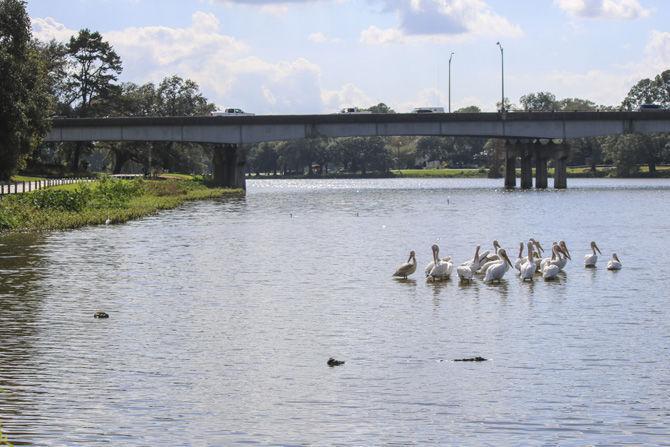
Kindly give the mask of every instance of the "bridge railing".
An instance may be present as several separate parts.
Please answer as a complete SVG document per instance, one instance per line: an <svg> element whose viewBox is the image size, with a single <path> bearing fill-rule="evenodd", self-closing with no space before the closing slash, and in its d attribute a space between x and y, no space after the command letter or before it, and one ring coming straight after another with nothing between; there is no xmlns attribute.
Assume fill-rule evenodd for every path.
<svg viewBox="0 0 670 447"><path fill-rule="evenodd" d="M20 194L38 190L55 186L94 181L89 178L60 178L58 179L45 179L34 181L10 182L0 183L0 197L12 194Z"/></svg>

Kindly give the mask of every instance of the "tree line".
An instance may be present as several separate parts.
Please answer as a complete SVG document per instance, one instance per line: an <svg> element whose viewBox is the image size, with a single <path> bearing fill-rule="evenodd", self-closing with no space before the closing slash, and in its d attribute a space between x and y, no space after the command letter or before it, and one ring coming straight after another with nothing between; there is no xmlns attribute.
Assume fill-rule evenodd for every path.
<svg viewBox="0 0 670 447"><path fill-rule="evenodd" d="M124 68L121 58L99 32L82 29L66 43L39 41L33 38L24 0L0 0L0 120L0 181L5 181L19 170L38 173L78 173L89 170L101 170L116 173L131 169L146 172L156 169L180 172L199 173L211 171L211 145L170 142L100 142L45 144L41 142L54 117L165 116L210 115L217 108L203 94L196 82L173 75L155 83L138 84L118 82ZM487 168L492 176L499 176L503 154L503 141L493 139L455 137L359 137L353 138L299 140L256 144L247 148L249 173L261 175L319 175L340 173L383 174L392 169L434 167ZM625 135L599 138L572 139L569 164L595 166L606 163L613 164L619 176L635 175L640 164L648 164L650 175L655 173L657 164L670 163L670 141L667 136ZM506 99L505 109L511 111L591 111L616 109L579 98L557 99L553 93L544 91L522 95L517 106ZM655 103L670 109L670 69L650 79L642 79L632 87L617 109L634 110L643 104ZM395 113L388 105L381 103L362 109L377 113ZM477 106L469 106L456 112L480 113Z"/></svg>

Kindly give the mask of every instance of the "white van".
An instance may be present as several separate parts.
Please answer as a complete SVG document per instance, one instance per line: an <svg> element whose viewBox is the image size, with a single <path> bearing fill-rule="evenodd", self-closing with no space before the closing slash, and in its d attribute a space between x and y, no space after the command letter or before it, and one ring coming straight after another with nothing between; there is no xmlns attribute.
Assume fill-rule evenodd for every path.
<svg viewBox="0 0 670 447"><path fill-rule="evenodd" d="M211 116L253 116L256 114L251 113L247 113L242 110L238 108L227 108L222 112L218 111L214 112L212 112Z"/></svg>
<svg viewBox="0 0 670 447"><path fill-rule="evenodd" d="M421 108L417 108L413 109L412 113L445 113L444 108L442 107L419 107Z"/></svg>

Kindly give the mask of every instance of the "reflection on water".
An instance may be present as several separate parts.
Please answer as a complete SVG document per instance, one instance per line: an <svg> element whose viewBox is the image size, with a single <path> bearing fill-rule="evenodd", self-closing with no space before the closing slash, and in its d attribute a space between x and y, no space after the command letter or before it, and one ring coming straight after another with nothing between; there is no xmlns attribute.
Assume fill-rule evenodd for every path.
<svg viewBox="0 0 670 447"><path fill-rule="evenodd" d="M668 267L661 262L649 269L649 259L662 259L670 206L668 181L574 180L569 191L505 192L497 180L251 181L247 198L197 203L128 224L41 235L0 237L0 416L4 430L15 445L229 445L239 443L267 445L516 445L663 444L669 437L670 312L663 283ZM428 284L422 274L434 242L458 264L471 258L476 243L487 249L496 238L509 252L531 236L550 246L552 240L566 240L574 257L558 280L521 283L511 270L500 283L447 281ZM390 278L411 249L417 252L419 268L408 280ZM594 239L604 251L596 269L584 269L580 261ZM623 271L607 272L605 264L614 250L625 260ZM490 360L479 364L451 360L480 355ZM337 369L325 366L330 356L347 361ZM107 321L92 318L99 309L111 314Z"/></svg>

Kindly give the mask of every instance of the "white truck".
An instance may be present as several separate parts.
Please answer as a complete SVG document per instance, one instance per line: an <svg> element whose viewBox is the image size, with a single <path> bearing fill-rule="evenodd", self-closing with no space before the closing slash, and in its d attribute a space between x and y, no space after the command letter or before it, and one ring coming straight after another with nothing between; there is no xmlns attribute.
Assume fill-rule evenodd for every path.
<svg viewBox="0 0 670 447"><path fill-rule="evenodd" d="M223 110L225 111L220 111L212 112L211 116L253 116L256 114L252 113L247 113L242 110L238 108L227 108Z"/></svg>

